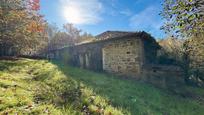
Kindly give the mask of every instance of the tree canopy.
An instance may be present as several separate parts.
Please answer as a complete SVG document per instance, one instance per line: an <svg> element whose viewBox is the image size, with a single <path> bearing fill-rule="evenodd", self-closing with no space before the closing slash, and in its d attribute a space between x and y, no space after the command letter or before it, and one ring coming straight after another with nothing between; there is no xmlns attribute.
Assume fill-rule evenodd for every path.
<svg viewBox="0 0 204 115"><path fill-rule="evenodd" d="M39 0L1 0L0 3L0 39L1 55L11 55L11 50L14 54L14 50L15 50L15 54L18 53L18 54L24 52L22 53L34 52L38 50L44 44L46 40L45 36L44 29L45 20L44 20L42 15L39 14L40 5L39 4Z"/></svg>
<svg viewBox="0 0 204 115"><path fill-rule="evenodd" d="M163 10L161 14L166 20L166 22L162 28L167 33L169 33L173 35L190 36L196 35L200 33L204 32L204 0L164 0L163 6Z"/></svg>

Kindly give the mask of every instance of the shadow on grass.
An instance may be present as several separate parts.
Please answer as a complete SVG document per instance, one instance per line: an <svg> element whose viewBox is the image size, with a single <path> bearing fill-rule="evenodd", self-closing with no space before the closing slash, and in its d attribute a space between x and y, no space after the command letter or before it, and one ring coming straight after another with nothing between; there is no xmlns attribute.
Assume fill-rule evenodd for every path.
<svg viewBox="0 0 204 115"><path fill-rule="evenodd" d="M25 61L25 59L24 58L10 57L0 57L0 62L1 60L0 67L0 71L8 70L12 69L12 68L17 66L20 67L24 65L28 65L30 62L29 61Z"/></svg>
<svg viewBox="0 0 204 115"><path fill-rule="evenodd" d="M71 114L75 113L75 109L69 106L69 108L63 108L68 105L77 101L78 93L78 84L73 80L69 79L65 76L53 65L44 60L33 60L22 58L17 61L7 60L0 60L0 66L3 70L0 70L0 115L28 114L34 114L36 115L41 114L45 114L45 109L47 112L47 114L60 115L64 115L64 111Z"/></svg>
<svg viewBox="0 0 204 115"><path fill-rule="evenodd" d="M26 64L29 62L25 62L19 63L17 64L14 60L14 62L6 60L2 60L0 64L0 71L3 71L8 70L12 68L17 66L21 66Z"/></svg>

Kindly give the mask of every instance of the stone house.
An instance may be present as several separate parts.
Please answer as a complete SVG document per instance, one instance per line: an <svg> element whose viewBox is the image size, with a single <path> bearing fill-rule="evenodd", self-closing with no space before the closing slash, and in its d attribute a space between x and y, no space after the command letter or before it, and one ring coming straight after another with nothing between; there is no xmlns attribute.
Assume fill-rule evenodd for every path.
<svg viewBox="0 0 204 115"><path fill-rule="evenodd" d="M160 47L157 43L155 39L145 32L130 32L112 31L108 31L96 36L96 40L93 42L75 45L75 46L65 48L58 50L57 54L58 54L57 58L62 58L64 54L68 53L69 55L69 61L72 65L87 69L98 71L104 71L112 73L117 73L123 75L132 75L134 76L142 73L143 71L143 67L148 64L151 64L156 63L156 59L157 51Z"/></svg>
<svg viewBox="0 0 204 115"><path fill-rule="evenodd" d="M157 52L160 48L159 44L156 41L151 35L145 32L130 32L112 31L108 31L96 36L96 40L88 43L77 44L77 45L51 51L49 55L56 59L63 60L65 62L78 67L95 71L103 71L120 75L125 76L130 76L138 80L149 82L156 85L160 87L167 87L171 86L177 87L177 85L183 83L183 74L179 67L172 66L166 65L162 65L158 64L157 56Z"/></svg>

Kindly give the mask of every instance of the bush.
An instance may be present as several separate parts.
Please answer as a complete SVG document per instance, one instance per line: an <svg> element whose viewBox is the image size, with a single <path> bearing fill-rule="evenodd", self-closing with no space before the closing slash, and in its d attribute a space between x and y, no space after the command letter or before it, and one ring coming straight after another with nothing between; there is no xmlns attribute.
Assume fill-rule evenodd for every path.
<svg viewBox="0 0 204 115"><path fill-rule="evenodd" d="M198 35L200 36L193 37L187 40L186 39L185 46L185 53L186 57L185 62L186 64L187 74L186 78L188 83L199 86L204 87L204 39L204 35Z"/></svg>

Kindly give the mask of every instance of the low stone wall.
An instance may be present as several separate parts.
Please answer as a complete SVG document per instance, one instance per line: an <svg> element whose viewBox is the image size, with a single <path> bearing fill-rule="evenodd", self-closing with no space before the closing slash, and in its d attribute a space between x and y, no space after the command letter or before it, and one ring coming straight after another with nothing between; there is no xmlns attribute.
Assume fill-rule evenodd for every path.
<svg viewBox="0 0 204 115"><path fill-rule="evenodd" d="M174 88L180 86L184 84L184 73L182 69L176 66L172 66L158 65L151 65L144 67L143 72L143 77L144 78L140 79L146 82L148 82L156 86L163 88Z"/></svg>

